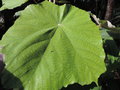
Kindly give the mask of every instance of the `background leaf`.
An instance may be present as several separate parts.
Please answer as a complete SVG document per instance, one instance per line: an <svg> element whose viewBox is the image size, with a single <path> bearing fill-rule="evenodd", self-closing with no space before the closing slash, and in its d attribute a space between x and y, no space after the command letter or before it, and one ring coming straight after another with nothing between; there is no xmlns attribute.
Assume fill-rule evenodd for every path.
<svg viewBox="0 0 120 90"><path fill-rule="evenodd" d="M63 87L76 82L82 85L89 84L94 81L95 82L97 82L97 80L101 73L105 72L104 58L104 54L102 46L102 42L99 30L98 28L91 20L88 13L75 7L68 5L58 6L46 1L41 4L28 6L25 10L21 12L21 16L17 20L13 26L8 30L2 39L1 43L0 45L4 47L1 52L6 55L5 56L6 70L7 70L13 74L18 78L20 79L22 83L25 90L57 90ZM7 72L3 71L2 76L2 80L3 86L4 84L6 88L17 87L21 87L16 82L12 82L10 81L15 81L13 77L12 79Z"/></svg>
<svg viewBox="0 0 120 90"><path fill-rule="evenodd" d="M102 90L101 87L94 87L93 89L89 89L92 90Z"/></svg>
<svg viewBox="0 0 120 90"><path fill-rule="evenodd" d="M8 9L12 9L19 6L28 1L29 0L16 0L18 1L14 0L2 0L2 4L4 5L0 8L0 10Z"/></svg>

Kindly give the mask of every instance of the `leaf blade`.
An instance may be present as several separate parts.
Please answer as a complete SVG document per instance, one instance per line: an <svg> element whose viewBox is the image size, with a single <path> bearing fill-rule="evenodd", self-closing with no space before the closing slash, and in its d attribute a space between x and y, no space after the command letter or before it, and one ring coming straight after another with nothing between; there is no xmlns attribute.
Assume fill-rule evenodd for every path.
<svg viewBox="0 0 120 90"><path fill-rule="evenodd" d="M4 36L2 40L2 44L1 45L5 47L2 51L6 56L6 65L7 63L6 69L13 73L13 74L21 80L25 89L26 90L51 90L49 89L55 90L59 89L62 87L76 82L82 85L87 84L89 84L94 81L97 82L97 77L98 79L99 75L105 71L104 58L104 53L102 47L102 42L98 28L92 22L89 17L88 13L72 6L62 5L64 6L58 6L48 2L43 2L42 5L31 5L29 6L22 12L20 17ZM2 80L4 84L4 81L8 79L8 78ZM72 23L75 22L77 23Z"/></svg>

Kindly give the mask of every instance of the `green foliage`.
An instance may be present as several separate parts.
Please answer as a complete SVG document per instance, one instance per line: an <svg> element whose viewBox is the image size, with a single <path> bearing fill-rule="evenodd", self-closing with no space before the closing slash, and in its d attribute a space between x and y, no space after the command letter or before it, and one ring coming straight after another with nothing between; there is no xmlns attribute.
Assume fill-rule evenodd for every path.
<svg viewBox="0 0 120 90"><path fill-rule="evenodd" d="M17 20L13 26L9 29L1 40L0 45L4 48L0 51L5 55L5 62L6 66L4 71L2 73L2 83L6 88L21 87L14 78L11 77L6 70L8 71L18 78L22 83L24 90L57 90L63 87L76 82L82 85L89 84L92 82L96 82L101 73L105 71L104 57L105 57L102 46L102 42L99 30L98 28L91 20L88 13L84 11L70 5L58 6L46 1L41 4L33 5L28 6L25 10L21 12L21 16Z"/></svg>
<svg viewBox="0 0 120 90"><path fill-rule="evenodd" d="M0 9L1 10L8 9L12 9L23 4L24 3L28 1L29 0L16 0L18 1L14 0L2 0L3 5Z"/></svg>
<svg viewBox="0 0 120 90"><path fill-rule="evenodd" d="M101 87L94 87L93 89L89 89L92 90L102 90Z"/></svg>

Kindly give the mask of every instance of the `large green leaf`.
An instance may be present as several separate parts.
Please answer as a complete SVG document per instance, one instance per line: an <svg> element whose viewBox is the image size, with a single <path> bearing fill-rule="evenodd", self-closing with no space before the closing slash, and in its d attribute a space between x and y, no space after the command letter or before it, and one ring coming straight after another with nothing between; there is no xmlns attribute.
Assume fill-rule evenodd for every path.
<svg viewBox="0 0 120 90"><path fill-rule="evenodd" d="M29 0L2 0L3 5L0 9L0 10L7 9L12 9L23 4L24 3L28 1Z"/></svg>
<svg viewBox="0 0 120 90"><path fill-rule="evenodd" d="M21 15L15 23L8 31L3 37L0 45L3 46L2 53L6 55L5 56L6 69L3 73L2 78L2 83L7 87L15 87L16 83L17 82L11 82L15 79L10 77L6 70L8 71L21 80L25 90L57 90L61 88L62 86L66 86L69 84L75 83L76 82L82 85L87 84L89 84L94 81L97 82L97 80L101 73L105 72L104 57L104 53L102 47L102 42L100 34L98 28L91 20L88 13L75 7L68 5L58 6L46 1L41 4L37 5L32 5L28 6L25 10L21 12Z"/></svg>

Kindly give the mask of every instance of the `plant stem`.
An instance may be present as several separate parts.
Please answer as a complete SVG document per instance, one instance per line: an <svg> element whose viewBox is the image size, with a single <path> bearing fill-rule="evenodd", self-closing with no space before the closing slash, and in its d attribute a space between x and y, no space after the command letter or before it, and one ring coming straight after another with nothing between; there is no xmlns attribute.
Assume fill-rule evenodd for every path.
<svg viewBox="0 0 120 90"><path fill-rule="evenodd" d="M105 17L106 20L110 20L112 16L113 9L114 5L114 0L108 0L107 3L107 5Z"/></svg>

